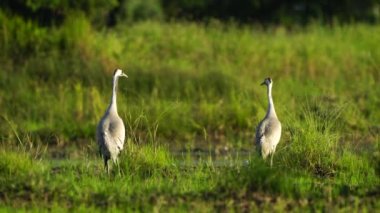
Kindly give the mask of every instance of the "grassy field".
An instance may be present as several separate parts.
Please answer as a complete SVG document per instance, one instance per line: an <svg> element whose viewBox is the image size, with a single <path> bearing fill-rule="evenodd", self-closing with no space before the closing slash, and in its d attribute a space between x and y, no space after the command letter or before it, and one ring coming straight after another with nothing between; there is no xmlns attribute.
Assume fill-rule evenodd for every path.
<svg viewBox="0 0 380 213"><path fill-rule="evenodd" d="M94 29L85 18L77 17L67 21L59 28L44 28L16 17L9 18L0 12L0 142L0 210L9 211L20 210L91 211L154 211L173 210L209 212L227 210L316 211L371 211L380 209L380 86L380 26L358 25L325 27L314 25L304 28L288 30L281 27L274 27L267 29L214 22L208 24L143 22L111 29ZM119 79L118 110L126 125L128 142L121 158L121 169L110 176L105 174L95 143L95 127L110 101L112 72L118 66L128 74L129 79ZM276 110L283 127L283 134L275 156L273 169L255 155L253 143L255 127L266 112L266 89L259 84L268 76L274 79L273 94ZM224 165L216 164L217 157L223 158ZM196 153L204 153L199 159L193 160ZM235 156L236 152L249 154L244 157Z"/></svg>

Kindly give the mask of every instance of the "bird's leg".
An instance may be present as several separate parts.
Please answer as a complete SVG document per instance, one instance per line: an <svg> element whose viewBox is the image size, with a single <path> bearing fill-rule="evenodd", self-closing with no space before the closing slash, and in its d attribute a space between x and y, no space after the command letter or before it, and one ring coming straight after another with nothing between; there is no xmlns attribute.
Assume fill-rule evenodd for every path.
<svg viewBox="0 0 380 213"><path fill-rule="evenodd" d="M104 165L107 173L109 176L109 168L108 164L108 160L105 156L104 161Z"/></svg>
<svg viewBox="0 0 380 213"><path fill-rule="evenodd" d="M119 176L121 176L121 171L119 161L120 160L116 159L116 163L118 170Z"/></svg>
<svg viewBox="0 0 380 213"><path fill-rule="evenodd" d="M271 153L270 167L272 168L273 163L273 159L274 153Z"/></svg>

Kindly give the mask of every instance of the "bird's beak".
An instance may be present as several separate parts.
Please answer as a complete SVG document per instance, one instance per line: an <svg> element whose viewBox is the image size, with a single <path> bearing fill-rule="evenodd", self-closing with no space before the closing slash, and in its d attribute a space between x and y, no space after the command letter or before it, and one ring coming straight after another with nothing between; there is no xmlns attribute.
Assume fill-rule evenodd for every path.
<svg viewBox="0 0 380 213"><path fill-rule="evenodd" d="M128 76L126 74L122 73L121 76L128 78Z"/></svg>
<svg viewBox="0 0 380 213"><path fill-rule="evenodd" d="M261 85L265 85L266 84L265 81L260 84Z"/></svg>

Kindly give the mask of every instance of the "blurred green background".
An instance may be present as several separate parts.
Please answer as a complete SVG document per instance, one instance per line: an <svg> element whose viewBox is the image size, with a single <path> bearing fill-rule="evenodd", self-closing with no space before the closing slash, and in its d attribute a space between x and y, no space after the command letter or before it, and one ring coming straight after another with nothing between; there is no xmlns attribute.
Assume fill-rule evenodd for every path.
<svg viewBox="0 0 380 213"><path fill-rule="evenodd" d="M2 119L0 123L1 141L13 141L26 140L51 144L87 144L94 139L95 126L109 103L111 92L111 74L116 67L123 68L130 78L120 80L118 96L119 114L123 117L127 125L129 137L138 142L145 142L150 131L155 129L157 140L174 146L216 144L251 148L253 141L254 129L266 111L265 88L258 86L264 77L270 76L274 78L274 98L279 116L284 122L285 132L283 137L286 142L291 140L291 121L303 122L303 108L311 108L317 115L323 108L335 110L345 108L339 118L339 132L350 132L347 136L352 142L364 137L363 143L371 144L378 139L379 123L379 71L380 57L379 1L237 1L205 1L137 0L105 1L97 0L85 1L59 0L13 1L3 0L0 4L0 104Z"/></svg>
<svg viewBox="0 0 380 213"><path fill-rule="evenodd" d="M117 211L150 212L170 210L175 211L215 212L224 211L319 211L376 212L380 207L379 191L380 179L380 31L379 0L344 1L202 0L85 0L0 0L0 211L74 211L92 212ZM120 157L120 170L114 170L110 176L105 173L95 142L95 129L111 98L112 75L115 68L122 68L130 78L120 80L118 86L118 109L126 127L127 141ZM273 169L254 153L255 127L264 116L267 108L266 88L259 84L269 75L273 80L273 95L276 112L283 126L282 136L275 155Z"/></svg>
<svg viewBox="0 0 380 213"><path fill-rule="evenodd" d="M341 1L335 0L331 1L321 0L308 1L296 0L279 1L271 0L244 0L240 1L222 0L117 0L104 1L98 0L79 1L71 0L54 0L50 1L44 0L3 0L0 4L3 11L19 15L29 20L34 20L44 25L59 25L66 19L74 13L84 13L86 17L90 22L98 27L110 27L127 21L131 22L145 20L163 20L167 21L178 20L207 21L211 19L216 19L224 21L234 21L242 23L279 24L285 25L300 24L306 24L312 21L319 21L325 23L332 23L336 21L342 23L349 23L359 21L374 23L379 21L380 16L379 12L380 8L378 0L349 0Z"/></svg>

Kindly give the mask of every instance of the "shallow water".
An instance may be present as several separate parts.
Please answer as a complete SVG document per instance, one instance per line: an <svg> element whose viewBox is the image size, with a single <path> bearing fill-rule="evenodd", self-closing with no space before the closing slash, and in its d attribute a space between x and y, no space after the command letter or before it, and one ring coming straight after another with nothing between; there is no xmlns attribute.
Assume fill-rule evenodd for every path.
<svg viewBox="0 0 380 213"><path fill-rule="evenodd" d="M217 153L213 151L201 150L193 150L191 151L186 150L182 151L174 151L170 152L174 160L176 165L182 167L193 167L203 165L211 166L216 167L231 167L244 165L250 161L251 157L254 153L250 151L244 150L237 150L220 153ZM54 167L60 167L69 165L74 166L80 164L84 164L90 166L94 164L103 163L100 157L87 158L85 160L78 158L66 158L53 158L45 159Z"/></svg>
<svg viewBox="0 0 380 213"><path fill-rule="evenodd" d="M236 151L231 151L221 154L217 154L213 152L203 151L188 151L172 152L172 155L179 166L198 166L203 164L216 167L227 167L240 166L248 162L251 158L252 152L242 150Z"/></svg>

